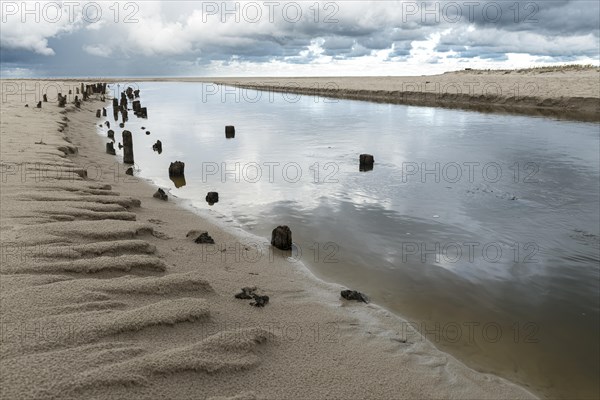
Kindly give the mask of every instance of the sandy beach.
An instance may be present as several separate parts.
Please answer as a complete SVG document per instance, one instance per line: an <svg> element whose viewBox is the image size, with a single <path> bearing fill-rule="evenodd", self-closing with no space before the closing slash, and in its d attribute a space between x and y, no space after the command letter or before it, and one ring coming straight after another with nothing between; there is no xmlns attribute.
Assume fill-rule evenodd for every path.
<svg viewBox="0 0 600 400"><path fill-rule="evenodd" d="M483 112L515 113L519 114L547 116L586 121L600 121L600 68L548 68L543 69L478 71L470 70L451 72L439 75L411 77L356 77L282 78L227 78L211 80L216 83L246 88L319 96L412 105L467 109ZM294 96L290 96L290 101L294 100Z"/></svg>
<svg viewBox="0 0 600 400"><path fill-rule="evenodd" d="M96 110L108 105L97 95L76 109L70 97L65 109L52 100L37 108L31 98L7 94L3 83L1 115L1 237L2 243L1 284L1 397L8 399L61 398L287 399L298 398L399 398L511 399L536 397L502 378L473 371L413 333L408 338L402 320L375 305L347 301L340 297L341 286L318 281L305 269L265 242L251 258L244 254L258 249L254 239L229 232L184 209L172 195L167 202L152 198L156 188L141 179L124 174L126 167L115 157L105 153L105 142L94 130L105 118L96 118ZM271 301L261 309L233 296L248 285L269 296ZM214 238L216 245L196 244L192 239L205 230ZM75 83L53 81L68 90ZM120 140L122 129L116 128L115 135Z"/></svg>

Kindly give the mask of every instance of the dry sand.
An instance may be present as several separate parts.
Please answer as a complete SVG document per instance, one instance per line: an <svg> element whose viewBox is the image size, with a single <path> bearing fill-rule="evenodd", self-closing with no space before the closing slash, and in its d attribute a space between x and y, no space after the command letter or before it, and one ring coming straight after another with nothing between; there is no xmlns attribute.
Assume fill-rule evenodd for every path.
<svg viewBox="0 0 600 400"><path fill-rule="evenodd" d="M1 119L1 189L0 228L2 247L0 286L1 338L0 399L57 398L168 399L307 399L338 398L411 399L440 398L468 399L534 398L530 393L498 377L473 371L424 340L411 339L404 343L406 331L401 320L375 305L347 302L339 297L340 286L315 280L303 267L284 258L278 250L271 260L267 244L257 262L246 261L238 254L254 239L235 235L184 209L176 200L164 202L151 197L156 188L139 178L124 175L125 167L104 151L104 139L95 133L96 110L104 105L97 99L85 102L78 110L69 102L65 110L50 101L37 110L32 100L26 109L20 96L2 96ZM272 299L265 308L257 308L233 297L243 286L256 286ZM185 236L191 230L208 231L218 245L227 245L226 252L215 252Z"/></svg>
<svg viewBox="0 0 600 400"><path fill-rule="evenodd" d="M515 71L463 71L447 73L441 75L414 77L331 77L309 78L213 78L211 82L246 88L320 96L412 105L470 109L482 112L498 112L548 116L578 120L591 121L600 121L600 68L552 68ZM295 101L294 97L290 95L290 101Z"/></svg>

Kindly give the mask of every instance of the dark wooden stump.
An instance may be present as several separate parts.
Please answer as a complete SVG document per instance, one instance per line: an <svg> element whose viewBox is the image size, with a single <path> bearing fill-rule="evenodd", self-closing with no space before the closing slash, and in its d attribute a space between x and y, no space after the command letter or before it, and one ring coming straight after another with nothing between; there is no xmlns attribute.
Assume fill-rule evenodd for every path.
<svg viewBox="0 0 600 400"><path fill-rule="evenodd" d="M279 249L284 250L292 250L292 234L290 228L287 226L279 226L273 230L272 233L271 245Z"/></svg>
<svg viewBox="0 0 600 400"><path fill-rule="evenodd" d="M359 171L369 171L373 170L374 160L374 159L373 155L367 154L361 154L359 158Z"/></svg>
<svg viewBox="0 0 600 400"><path fill-rule="evenodd" d="M234 126L226 126L225 129L225 134L226 138L235 138L235 130Z"/></svg>
<svg viewBox="0 0 600 400"><path fill-rule="evenodd" d="M115 151L113 142L110 142L106 143L106 152L107 154L116 155L116 151Z"/></svg>
<svg viewBox="0 0 600 400"><path fill-rule="evenodd" d="M134 164L133 145L132 137L132 133L128 130L124 130L122 134L123 140L123 162L127 164Z"/></svg>
<svg viewBox="0 0 600 400"><path fill-rule="evenodd" d="M209 192L206 197L206 201L210 204L208 205L212 205L219 202L219 196L217 192Z"/></svg>
<svg viewBox="0 0 600 400"><path fill-rule="evenodd" d="M179 161L174 161L176 162L171 163L169 169L169 176L182 176L184 175L184 171L185 165L183 162Z"/></svg>

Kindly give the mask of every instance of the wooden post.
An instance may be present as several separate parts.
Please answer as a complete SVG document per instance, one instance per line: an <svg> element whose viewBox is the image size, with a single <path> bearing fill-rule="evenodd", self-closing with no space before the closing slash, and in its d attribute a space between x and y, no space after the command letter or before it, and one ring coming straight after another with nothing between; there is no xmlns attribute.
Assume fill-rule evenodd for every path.
<svg viewBox="0 0 600 400"><path fill-rule="evenodd" d="M106 145L106 152L107 154L116 155L116 151L115 151L113 142L107 142Z"/></svg>
<svg viewBox="0 0 600 400"><path fill-rule="evenodd" d="M127 164L134 164L133 145L132 137L132 133L128 130L124 130L122 134L123 140L123 162Z"/></svg>
<svg viewBox="0 0 600 400"><path fill-rule="evenodd" d="M361 154L359 158L359 171L369 171L373 170L374 160L374 159L373 155L367 154Z"/></svg>

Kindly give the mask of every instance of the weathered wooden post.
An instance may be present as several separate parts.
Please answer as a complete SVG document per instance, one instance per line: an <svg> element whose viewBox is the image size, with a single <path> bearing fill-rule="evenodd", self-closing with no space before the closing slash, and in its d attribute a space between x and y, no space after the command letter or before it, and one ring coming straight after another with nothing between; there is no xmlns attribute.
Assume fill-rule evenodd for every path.
<svg viewBox="0 0 600 400"><path fill-rule="evenodd" d="M361 154L359 157L359 171L369 171L373 170L374 160L374 159L373 155L367 154Z"/></svg>
<svg viewBox="0 0 600 400"><path fill-rule="evenodd" d="M169 167L169 176L173 177L182 176L184 175L184 169L185 165L183 162L179 161L174 161L176 162L171 163Z"/></svg>
<svg viewBox="0 0 600 400"><path fill-rule="evenodd" d="M123 162L127 164L134 164L133 145L132 137L132 133L125 129L122 133L123 143Z"/></svg>
<svg viewBox="0 0 600 400"><path fill-rule="evenodd" d="M105 117L107 116L107 112L106 108L103 108L102 111L102 116Z"/></svg>
<svg viewBox="0 0 600 400"><path fill-rule="evenodd" d="M115 151L113 142L107 142L106 145L106 152L107 154L116 155L116 151Z"/></svg>
<svg viewBox="0 0 600 400"><path fill-rule="evenodd" d="M213 205L219 201L219 197L218 192L208 192L208 193L205 199L209 205Z"/></svg>
<svg viewBox="0 0 600 400"><path fill-rule="evenodd" d="M225 134L226 138L235 138L235 130L234 126L226 126L225 129Z"/></svg>
<svg viewBox="0 0 600 400"><path fill-rule="evenodd" d="M289 227L284 225L285 226L279 226L272 231L271 245L281 250L292 250L292 235L291 231Z"/></svg>

